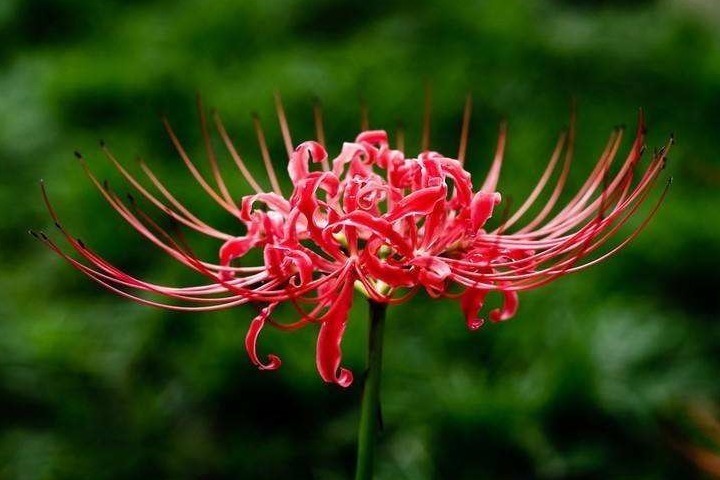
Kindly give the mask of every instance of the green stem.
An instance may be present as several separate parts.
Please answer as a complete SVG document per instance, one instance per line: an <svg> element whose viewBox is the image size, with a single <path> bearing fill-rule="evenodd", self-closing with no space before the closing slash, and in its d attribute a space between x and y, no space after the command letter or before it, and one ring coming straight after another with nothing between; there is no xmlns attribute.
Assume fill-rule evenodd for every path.
<svg viewBox="0 0 720 480"><path fill-rule="evenodd" d="M367 372L364 381L358 437L357 462L355 480L371 480L373 476L373 470L375 443L376 438L380 429L380 403L379 399L382 362L382 346L385 316L387 305L369 300L369 307L370 320L367 365Z"/></svg>

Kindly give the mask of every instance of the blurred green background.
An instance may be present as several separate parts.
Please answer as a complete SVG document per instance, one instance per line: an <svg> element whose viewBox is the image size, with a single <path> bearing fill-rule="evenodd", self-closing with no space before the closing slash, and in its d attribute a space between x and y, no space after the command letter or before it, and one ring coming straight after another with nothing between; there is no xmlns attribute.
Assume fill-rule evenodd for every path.
<svg viewBox="0 0 720 480"><path fill-rule="evenodd" d="M511 130L500 191L518 201L532 189L568 116L570 98L578 98L578 141L571 185L577 187L594 164L613 125L626 123L632 131L640 105L647 111L650 148L662 145L673 130L678 140L666 171L676 179L665 205L646 231L619 255L597 267L521 296L521 309L513 321L468 333L455 301L432 301L422 295L389 311L383 393L385 431L378 451L378 479L626 478L649 479L704 478L682 452L684 444L702 442L687 415L688 406L720 400L720 294L720 161L720 4L714 0L581 1L577 0L364 1L50 0L3 0L0 4L0 246L0 479L340 479L352 476L360 382L345 390L323 384L315 370L313 328L290 334L264 331L260 351L278 353L285 362L278 372L262 373L250 365L242 343L254 311L250 306L212 314L179 314L137 306L112 295L73 270L27 235L27 228L43 228L57 237L42 204L37 181L43 177L67 227L94 248L132 272L159 282L178 283L194 278L124 224L87 181L71 152L82 150L94 170L121 193L129 189L101 156L97 143L102 137L132 170L140 153L203 219L241 234L241 230L193 182L164 135L158 114L167 114L191 153L203 154L193 96L201 91L208 106L217 107L253 171L262 171L249 112L260 113L276 163L283 170L281 137L273 114L272 91L282 91L295 141L313 138L312 106L315 96L323 102L331 152L358 133L360 98L369 104L371 127L393 129L399 121L407 125L409 152L418 146L425 82L433 91L432 147L455 153L464 96L472 91L475 105L468 165L476 177L484 172L492 156L498 123L507 117ZM358 296L344 343L345 363L359 376L364 368L365 306ZM247 192L226 157L221 157L235 192ZM188 235L201 251L213 256L218 244Z"/></svg>

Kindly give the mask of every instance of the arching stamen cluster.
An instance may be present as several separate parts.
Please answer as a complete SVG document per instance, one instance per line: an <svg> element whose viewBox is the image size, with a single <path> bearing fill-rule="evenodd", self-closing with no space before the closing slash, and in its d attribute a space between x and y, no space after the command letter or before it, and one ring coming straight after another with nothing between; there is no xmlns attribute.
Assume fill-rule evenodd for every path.
<svg viewBox="0 0 720 480"><path fill-rule="evenodd" d="M212 178L204 177L168 123L164 122L171 140L187 169L211 198L244 226L244 234L226 233L202 221L180 202L143 161L140 165L145 180L134 177L103 144L103 153L141 197L179 224L220 241L219 261L200 260L177 235L168 234L130 198L124 199L95 177L79 154L84 170L101 194L126 222L167 254L207 279L205 283L183 288L153 284L126 273L63 229L43 187L43 196L51 216L75 254L68 254L44 233L32 233L68 262L107 289L143 304L177 310L200 311L223 309L252 302L260 307L245 337L250 360L261 369L276 369L281 363L275 354L262 359L256 350L257 338L266 324L288 330L318 323L316 366L323 380L345 386L352 382L352 373L341 365L341 344L355 287L375 302L399 303L423 288L432 297L458 297L469 328L476 329L484 322L478 315L489 292L498 291L503 294L503 306L489 313L493 322L512 318L518 307L517 291L539 287L562 275L588 267L621 249L643 228L664 197L634 232L600 257L590 257L630 219L648 195L663 166L669 145L656 154L640 175L638 167L643 149L645 129L642 116L629 154L619 167L611 168L623 138L620 129L614 132L592 173L565 206L555 208L565 186L572 156L574 128L561 135L544 173L525 202L495 230L488 231L484 226L501 200L497 187L505 151L506 127L502 125L494 160L480 188L474 191L469 173L463 168L471 110L469 98L464 111L458 161L429 150L429 99L423 132L423 151L415 158L407 158L401 149L391 148L385 131L368 129L343 146L334 159L327 156L320 108L313 109L318 139L294 148L280 97L275 102L288 158L288 173L294 190L287 198L283 195L258 117L254 124L271 190L265 190L250 173L217 113L212 118L228 153L255 193L236 200L223 179L208 129L208 121L199 102L201 127ZM297 309L300 319L292 324L281 324L270 317L277 306L285 301ZM547 201L533 218L520 223L543 193L553 176L558 177ZM243 261L252 250L262 253L262 265L246 266ZM148 297L144 293L168 297L169 303Z"/></svg>

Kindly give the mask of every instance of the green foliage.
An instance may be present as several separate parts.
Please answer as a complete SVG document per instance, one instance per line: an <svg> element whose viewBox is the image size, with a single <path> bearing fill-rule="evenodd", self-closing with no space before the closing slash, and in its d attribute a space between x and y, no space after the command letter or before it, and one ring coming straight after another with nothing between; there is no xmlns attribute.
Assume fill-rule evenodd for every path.
<svg viewBox="0 0 720 480"><path fill-rule="evenodd" d="M254 110L263 118L275 162L282 171L283 145L273 115L272 90L283 93L295 141L313 138L312 102L315 95L323 101L331 150L358 133L360 98L369 104L371 126L393 130L399 121L408 127L408 145L418 145L424 82L433 84L433 148L455 153L463 98L469 90L476 100L468 167L478 176L488 167L499 120L507 117L511 132L501 188L507 198L522 199L540 175L559 132L567 122L570 98L576 96L579 108L577 156L571 180L574 187L591 168L614 124L633 125L639 105L647 110L651 147L662 145L673 130L678 139L667 170L676 180L660 214L638 240L606 264L522 296L516 319L468 333L456 303L419 298L389 310L383 392L385 432L379 448L378 479L470 478L692 478L699 474L675 447L674 428L690 401L718 398L720 249L718 145L720 93L720 10L712 0L658 2L516 0L434 1L165 1L5 0L0 7L0 28L7 33L0 45L0 203L3 207L0 246L0 479L113 479L348 478L353 467L359 385L344 391L323 385L314 368L314 332L264 332L260 349L278 353L285 362L278 372L259 373L246 359L242 342L253 308L199 315L162 312L126 303L77 274L25 234L28 227L53 231L35 183L43 177L67 227L117 264L154 280L177 284L192 277L142 240L102 202L73 159L73 149L83 151L96 173L122 192L129 189L101 156L97 141L104 138L132 170L138 153L208 222L239 232L238 226L205 198L170 147L157 115L166 113L193 155L203 154L193 99L196 91L219 110L254 173L263 171L249 116ZM344 344L345 363L361 376L366 336L365 307L358 296ZM222 157L233 192L247 189ZM212 255L217 244L190 237L199 250Z"/></svg>

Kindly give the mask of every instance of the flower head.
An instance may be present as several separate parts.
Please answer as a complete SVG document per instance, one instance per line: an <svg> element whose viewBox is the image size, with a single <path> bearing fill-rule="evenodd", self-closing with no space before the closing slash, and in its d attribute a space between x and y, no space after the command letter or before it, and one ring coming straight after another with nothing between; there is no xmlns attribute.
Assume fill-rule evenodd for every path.
<svg viewBox="0 0 720 480"><path fill-rule="evenodd" d="M463 168L470 116L467 102L457 159L430 150L427 120L422 150L415 158L405 154L401 139L392 147L385 131L364 129L352 142L345 142L333 159L326 150L320 112L316 109L317 141L305 141L294 148L279 97L275 99L288 157L287 171L294 190L285 197L273 167L258 118L254 121L271 188L266 190L250 173L217 114L213 120L232 159L255 193L238 199L232 196L223 179L209 135L204 109L199 109L212 179L205 178L166 121L165 126L182 161L209 196L237 220L242 234L221 231L207 224L180 202L145 163L140 163L146 181L134 177L103 144L103 152L139 194L178 223L219 241L219 260L200 260L183 241L165 231L136 205L132 196L127 202L95 177L78 153L87 174L109 204L144 237L178 261L208 279L205 283L183 287L156 285L124 272L68 233L61 225L43 186L43 195L53 219L76 255L69 255L43 233L32 233L73 266L109 290L143 304L184 311L209 311L253 303L260 311L250 324L245 343L251 361L261 369L276 369L281 363L277 355L259 356L256 346L259 334L266 325L288 330L318 324L316 364L323 381L349 386L353 374L341 365L341 345L355 288L377 303L400 303L421 289L433 297L458 298L469 329L478 329L485 321L480 315L487 294L496 290L503 296L503 306L488 313L491 321L509 320L518 309L518 291L539 287L561 276L584 269L615 253L633 239L657 210L667 190L635 231L599 256L592 256L630 219L649 194L663 167L670 144L656 153L642 170L639 166L644 149L645 124L641 114L635 139L624 161L613 167L624 132L616 128L587 180L561 208L556 207L566 184L572 158L574 127L562 134L538 183L522 205L492 229L485 225L503 199L497 189L503 158L507 128L501 127L496 153L485 178L474 185L470 173ZM273 309L285 301L298 309L298 320L288 325L273 320ZM533 218L522 221L544 192L548 198ZM244 263L250 252L260 252L262 264L249 266ZM167 297L168 303L146 296L141 292Z"/></svg>

